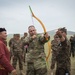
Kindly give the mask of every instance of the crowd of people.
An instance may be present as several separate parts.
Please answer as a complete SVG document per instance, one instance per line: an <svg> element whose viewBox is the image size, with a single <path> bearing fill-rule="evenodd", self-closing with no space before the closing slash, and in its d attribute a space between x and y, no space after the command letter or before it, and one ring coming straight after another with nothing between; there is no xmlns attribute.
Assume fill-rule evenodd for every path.
<svg viewBox="0 0 75 75"><path fill-rule="evenodd" d="M5 28L0 28L0 75L6 75L10 74L14 75L18 75L16 69L17 71L17 61L19 64L19 75L48 75L47 73L48 73L46 62L46 55L44 50L44 46L49 40L50 42L50 36L47 32L42 34L38 34L36 30L35 26L31 25L28 28L28 32L25 32L23 37L20 36L20 34L13 34L13 36L8 42L8 44L7 43L6 41L7 37L7 32ZM67 38L67 30L64 26L63 28L58 28L58 29L55 34L53 40L51 40L51 45L52 53L51 62L48 62L52 65L50 65L50 69L53 70L55 67L56 69L55 74L56 75L71 75L71 61L70 56L71 58L71 52L73 57L75 56L75 35L70 37L70 39ZM26 66L27 68L25 70L26 70L26 74L24 72L24 68L23 69L24 63L28 64ZM10 62L12 59L12 63ZM9 49L8 46L6 46L9 45ZM54 66L56 65L56 67Z"/></svg>

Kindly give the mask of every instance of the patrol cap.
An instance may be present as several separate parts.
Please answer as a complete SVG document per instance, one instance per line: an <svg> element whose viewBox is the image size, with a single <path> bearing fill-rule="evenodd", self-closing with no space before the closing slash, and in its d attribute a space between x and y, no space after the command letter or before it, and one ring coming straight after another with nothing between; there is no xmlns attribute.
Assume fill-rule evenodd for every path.
<svg viewBox="0 0 75 75"><path fill-rule="evenodd" d="M24 35L27 35L27 32L24 32Z"/></svg>
<svg viewBox="0 0 75 75"><path fill-rule="evenodd" d="M67 30L64 26L63 28L59 28L58 30L65 32L67 35Z"/></svg>
<svg viewBox="0 0 75 75"><path fill-rule="evenodd" d="M4 28L0 28L0 32L6 31L6 29Z"/></svg>
<svg viewBox="0 0 75 75"><path fill-rule="evenodd" d="M20 34L14 34L14 36L20 37Z"/></svg>

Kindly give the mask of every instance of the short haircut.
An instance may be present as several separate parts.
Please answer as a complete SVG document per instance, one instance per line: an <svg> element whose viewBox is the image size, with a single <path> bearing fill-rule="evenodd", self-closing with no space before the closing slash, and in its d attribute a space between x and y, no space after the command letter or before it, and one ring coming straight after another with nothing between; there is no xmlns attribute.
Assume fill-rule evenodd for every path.
<svg viewBox="0 0 75 75"><path fill-rule="evenodd" d="M35 27L34 25L30 25L28 28L28 29L32 27L36 28Z"/></svg>
<svg viewBox="0 0 75 75"><path fill-rule="evenodd" d="M6 29L4 28L0 28L0 32L6 31Z"/></svg>

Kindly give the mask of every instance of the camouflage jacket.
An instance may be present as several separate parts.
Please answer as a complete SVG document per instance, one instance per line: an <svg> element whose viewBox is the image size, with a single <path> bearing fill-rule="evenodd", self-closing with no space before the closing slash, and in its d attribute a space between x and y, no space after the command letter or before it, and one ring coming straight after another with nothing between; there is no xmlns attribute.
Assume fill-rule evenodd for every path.
<svg viewBox="0 0 75 75"><path fill-rule="evenodd" d="M56 55L57 65L58 68L62 67L62 68L70 70L71 63L70 59L70 55L71 45L69 41L68 40L64 40L66 41L60 43L57 56Z"/></svg>
<svg viewBox="0 0 75 75"><path fill-rule="evenodd" d="M27 62L33 62L35 67L38 68L44 65L45 63L46 65L45 57L46 59L46 56L44 50L44 45L47 41L45 37L44 39L44 36L36 35L38 36L34 39L31 38L31 36L27 37L24 42L28 44L29 42L29 45L27 54L26 58L27 56L26 60L27 58ZM48 39L49 41L49 38Z"/></svg>
<svg viewBox="0 0 75 75"><path fill-rule="evenodd" d="M70 52L71 46L70 42L66 39L64 42L60 42L57 46L56 50L57 48L57 51L55 57L56 62L57 64L57 68L61 68L70 70L71 63L70 58Z"/></svg>
<svg viewBox="0 0 75 75"><path fill-rule="evenodd" d="M56 57L58 53L58 49L59 47L58 46L60 42L56 41L57 40L52 40L51 43L52 54L51 63L51 69L54 69L55 68L56 58Z"/></svg>
<svg viewBox="0 0 75 75"><path fill-rule="evenodd" d="M24 35L22 38L21 36L21 40L25 39Z"/></svg>
<svg viewBox="0 0 75 75"><path fill-rule="evenodd" d="M11 38L9 41L8 46L9 44L9 48L14 40L14 38Z"/></svg>
<svg viewBox="0 0 75 75"><path fill-rule="evenodd" d="M11 45L10 48L11 54L14 55L16 53L14 52L19 52L23 53L22 47L22 43L21 40L15 41L17 40L13 40Z"/></svg>

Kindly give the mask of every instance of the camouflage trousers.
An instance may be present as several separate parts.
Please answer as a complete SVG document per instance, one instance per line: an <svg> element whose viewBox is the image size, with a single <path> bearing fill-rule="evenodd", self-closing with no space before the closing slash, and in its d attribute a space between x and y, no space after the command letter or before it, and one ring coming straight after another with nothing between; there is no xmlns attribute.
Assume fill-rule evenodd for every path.
<svg viewBox="0 0 75 75"><path fill-rule="evenodd" d="M70 71L62 69L63 68L57 68L56 71L55 75L71 75L70 72Z"/></svg>
<svg viewBox="0 0 75 75"><path fill-rule="evenodd" d="M47 75L47 68L46 67L37 69L34 68L34 64L32 63L27 63L27 68L26 75Z"/></svg>
<svg viewBox="0 0 75 75"><path fill-rule="evenodd" d="M19 69L22 70L23 70L23 62L22 55L15 53L12 61L13 61L12 64L15 69L16 69L17 63L18 60L19 62ZM15 56L15 54L16 54L16 55Z"/></svg>

